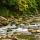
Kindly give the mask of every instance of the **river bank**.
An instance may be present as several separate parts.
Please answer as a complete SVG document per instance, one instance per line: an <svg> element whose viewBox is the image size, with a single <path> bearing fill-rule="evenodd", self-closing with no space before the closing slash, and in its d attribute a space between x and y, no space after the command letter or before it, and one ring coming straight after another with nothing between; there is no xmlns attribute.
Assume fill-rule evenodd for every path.
<svg viewBox="0 0 40 40"><path fill-rule="evenodd" d="M2 40L11 40L12 38L11 37L13 35L13 37L17 37L18 40L34 40L34 39L37 40L40 39L39 37L40 37L40 30L36 28L38 28L38 24L40 26L40 17L23 17L23 18L17 18L12 16L11 17L3 17L3 16L0 16L0 40L2 39ZM37 24L37 26L36 25L30 25L28 26L28 24L30 24L33 23L34 24L36 23ZM36 27L34 27L34 29L32 29L33 27L32 26L36 26ZM33 35L32 37L30 35ZM35 36L38 36L35 38ZM31 29L29 29L30 27ZM6 37L7 39L5 39ZM13 33L13 32L15 32ZM29 35L29 34L31 34ZM22 38L22 37L24 37ZM26 38L26 37L28 37ZM28 28L29 27L29 28ZM25 28L26 28L26 29ZM28 28L28 29L27 28ZM36 29L36 30L35 29ZM39 33L39 34L38 33ZM22 34L23 34L23 35ZM2 35L3 35L3 36ZM27 35L28 35L28 36ZM35 35L35 36L34 35ZM8 38L7 37L8 37ZM38 38L37 38L38 37ZM11 38L11 39L10 38Z"/></svg>
<svg viewBox="0 0 40 40"><path fill-rule="evenodd" d="M36 23L40 23L40 16L38 17L35 16L31 17L23 17L17 18L13 16L6 17L0 16L0 26L5 26L9 24L10 23L14 24L12 23L18 24L25 24Z"/></svg>

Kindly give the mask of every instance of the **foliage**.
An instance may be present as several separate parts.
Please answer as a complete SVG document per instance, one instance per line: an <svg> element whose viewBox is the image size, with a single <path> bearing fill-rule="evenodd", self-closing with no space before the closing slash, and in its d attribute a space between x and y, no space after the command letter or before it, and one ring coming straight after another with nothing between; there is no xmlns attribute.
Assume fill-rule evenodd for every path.
<svg viewBox="0 0 40 40"><path fill-rule="evenodd" d="M10 5L15 5L16 4L16 0L7 0L7 3Z"/></svg>
<svg viewBox="0 0 40 40"><path fill-rule="evenodd" d="M40 0L36 0L37 4L38 4L38 8L36 9L40 10Z"/></svg>
<svg viewBox="0 0 40 40"><path fill-rule="evenodd" d="M29 15L35 15L36 9L37 11L37 5L39 5L38 7L40 7L40 1L39 3L40 0L39 1L37 0L38 1L34 0L0 0L0 15L4 14L4 16L7 15L7 16L12 15L17 15L15 16L22 15L24 16ZM38 3L39 4L37 4L37 3ZM2 14L2 12L3 12L3 13Z"/></svg>
<svg viewBox="0 0 40 40"><path fill-rule="evenodd" d="M17 0L17 4L19 8L20 11L26 11L28 7L28 4L26 3L29 3L25 0L19 0L21 1Z"/></svg>
<svg viewBox="0 0 40 40"><path fill-rule="evenodd" d="M34 13L35 10L36 12L36 7L37 5L35 0L19 0L21 1L17 0L17 4L20 12L21 10L23 13L30 14Z"/></svg>

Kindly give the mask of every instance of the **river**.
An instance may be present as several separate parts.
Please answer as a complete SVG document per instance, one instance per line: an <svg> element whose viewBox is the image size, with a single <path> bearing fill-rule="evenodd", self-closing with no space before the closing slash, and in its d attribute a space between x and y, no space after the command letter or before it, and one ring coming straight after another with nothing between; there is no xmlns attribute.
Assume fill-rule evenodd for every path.
<svg viewBox="0 0 40 40"><path fill-rule="evenodd" d="M35 40L40 40L40 33L35 33L37 34L33 33L33 34L30 32L28 30L29 26L28 28L29 25L19 24L21 25L16 26L16 24L11 25L9 24L6 26L4 26L0 28L0 35L4 35L4 36L8 34L11 35L15 32L19 32L24 34L25 35L35 35L33 36L37 39ZM35 27L35 24L33 27L29 27L34 29L35 28L37 29L39 27L36 27L37 25ZM31 24L30 26L32 26Z"/></svg>

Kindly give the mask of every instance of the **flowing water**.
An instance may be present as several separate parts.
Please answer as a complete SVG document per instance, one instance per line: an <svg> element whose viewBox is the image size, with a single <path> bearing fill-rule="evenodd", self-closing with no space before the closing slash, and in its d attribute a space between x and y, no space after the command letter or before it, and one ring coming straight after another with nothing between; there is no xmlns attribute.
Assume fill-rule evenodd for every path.
<svg viewBox="0 0 40 40"><path fill-rule="evenodd" d="M28 29L29 28L28 25L26 25L22 24L17 26L14 24L11 26L10 24L6 26L0 28L0 35L7 35L7 34L11 35L16 32L19 33L23 33L20 35L16 35L18 39L19 40L40 40L40 33L35 33L37 34L29 32ZM31 27L32 28L39 28L37 27L36 26L38 25L35 26L34 24L35 27Z"/></svg>

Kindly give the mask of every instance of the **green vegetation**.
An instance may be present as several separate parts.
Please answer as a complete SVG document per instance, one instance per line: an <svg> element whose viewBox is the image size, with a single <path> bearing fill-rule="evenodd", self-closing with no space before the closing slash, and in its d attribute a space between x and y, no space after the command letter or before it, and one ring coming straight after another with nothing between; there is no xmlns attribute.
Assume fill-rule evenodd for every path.
<svg viewBox="0 0 40 40"><path fill-rule="evenodd" d="M33 36L35 35L17 35L18 40L20 39L23 40L21 39L30 40L35 40L37 39Z"/></svg>
<svg viewBox="0 0 40 40"><path fill-rule="evenodd" d="M35 11L40 9L40 0L0 0L0 17L1 15L4 16L12 16L10 15L17 16L23 16L32 15L36 15L37 13L36 12L38 11Z"/></svg>

